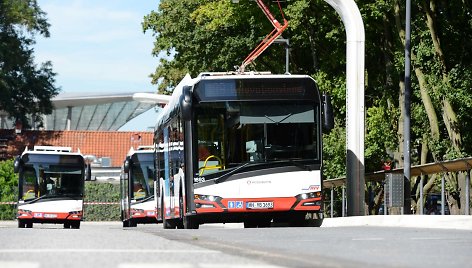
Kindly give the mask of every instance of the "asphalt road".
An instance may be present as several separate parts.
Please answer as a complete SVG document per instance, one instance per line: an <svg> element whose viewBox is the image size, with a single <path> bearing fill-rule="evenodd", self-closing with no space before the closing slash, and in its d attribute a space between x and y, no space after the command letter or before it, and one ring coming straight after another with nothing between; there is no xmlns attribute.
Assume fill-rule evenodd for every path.
<svg viewBox="0 0 472 268"><path fill-rule="evenodd" d="M83 222L80 230L62 229L61 225L35 224L33 229L18 229L15 222L0 222L0 268L19 267L23 268L36 267L116 267L123 268L140 267L144 268L151 267L167 268L172 267L223 268L250 267L261 268L284 267L446 267L470 267L472 263L472 230L363 226L353 226L310 228L287 228L243 229L239 224L215 225L204 225L198 230L163 230L161 225L140 225L136 228L123 228L119 222L99 223Z"/></svg>

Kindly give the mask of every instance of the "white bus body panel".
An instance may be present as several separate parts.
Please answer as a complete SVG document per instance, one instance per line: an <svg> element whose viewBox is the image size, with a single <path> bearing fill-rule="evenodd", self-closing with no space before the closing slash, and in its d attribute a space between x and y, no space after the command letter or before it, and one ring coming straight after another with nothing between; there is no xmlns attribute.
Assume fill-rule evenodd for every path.
<svg viewBox="0 0 472 268"><path fill-rule="evenodd" d="M48 200L46 201L41 201L29 204L24 204L18 203L18 209L31 211L33 213L37 212L56 213L67 213L75 211L83 211L83 200Z"/></svg>
<svg viewBox="0 0 472 268"><path fill-rule="evenodd" d="M312 171L304 171L277 173L252 177L241 179L228 181L199 188L195 188L195 194L206 195L213 195L225 198L253 198L276 197L292 197L304 193L321 191L321 174L319 170L314 170Z"/></svg>

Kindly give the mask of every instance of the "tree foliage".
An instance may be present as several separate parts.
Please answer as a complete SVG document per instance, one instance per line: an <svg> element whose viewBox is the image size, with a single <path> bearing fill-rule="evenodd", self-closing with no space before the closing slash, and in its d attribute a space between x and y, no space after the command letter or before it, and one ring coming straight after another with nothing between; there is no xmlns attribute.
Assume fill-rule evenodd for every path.
<svg viewBox="0 0 472 268"><path fill-rule="evenodd" d="M18 177L16 173L14 173L13 166L13 159L0 162L0 202L16 202L18 193ZM10 220L14 218L16 214L16 210L14 206L10 204L6 204L4 205L0 205L0 220Z"/></svg>
<svg viewBox="0 0 472 268"><path fill-rule="evenodd" d="M472 101L472 10L469 1L422 0L412 2L411 37L412 71L411 75L412 103L411 149L413 164L445 160L472 154L471 111ZM228 0L161 0L159 9L144 17L143 29L154 33L156 38L154 56L165 51L167 55L156 69L153 82L160 83L161 90L171 88L188 72L194 76L203 71L232 71L269 31L272 27L254 2L241 0L239 4L233 4ZM404 102L404 74L405 12L404 1L394 0L357 0L365 27L365 101L366 123L365 160L366 173L380 169L382 161L389 158L402 167ZM323 0L282 1L282 7L289 22L289 27L282 36L290 39L290 72L314 76L322 90L331 94L337 118L335 130L324 138L324 162L326 177L331 178L345 174L345 150L344 145L346 109L345 105L345 30L340 18L332 8ZM282 73L284 65L284 52L281 46L274 44L262 54L250 68L256 70ZM277 6L273 1L267 3L277 18L281 21ZM461 191L452 179L448 181L450 191ZM457 201L450 199L450 205Z"/></svg>
<svg viewBox="0 0 472 268"><path fill-rule="evenodd" d="M34 36L38 34L46 37L50 36L48 31L49 25L46 19L46 15L40 8L35 0L2 0L0 3L0 110L6 111L12 119L20 120L25 128L29 126L28 114L32 117L35 122L42 122L41 115L51 113L53 108L50 99L58 93L59 89L54 86L55 78L55 74L52 70L52 66L50 62L46 62L38 66L34 63L34 51L32 47L35 42Z"/></svg>

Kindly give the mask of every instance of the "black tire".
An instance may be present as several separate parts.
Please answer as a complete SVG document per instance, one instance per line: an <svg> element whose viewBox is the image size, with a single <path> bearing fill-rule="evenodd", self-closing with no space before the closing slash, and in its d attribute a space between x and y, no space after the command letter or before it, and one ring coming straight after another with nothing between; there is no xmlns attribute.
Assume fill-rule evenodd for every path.
<svg viewBox="0 0 472 268"><path fill-rule="evenodd" d="M185 212L183 206L183 200L182 191L180 188L179 195L179 218L176 223L177 230L178 229L184 229L184 222Z"/></svg>
<svg viewBox="0 0 472 268"><path fill-rule="evenodd" d="M135 220L131 219L129 221L129 227L137 227L137 222Z"/></svg>
<svg viewBox="0 0 472 268"><path fill-rule="evenodd" d="M310 225L311 220L307 220L306 217L307 213L297 213L292 215L290 220L289 222L289 226L294 227L306 227Z"/></svg>
<svg viewBox="0 0 472 268"><path fill-rule="evenodd" d="M161 195L161 210L162 218L163 228L166 229L175 229L176 226L175 226L171 220L167 220L165 217L164 199L163 195L162 197Z"/></svg>
<svg viewBox="0 0 472 268"><path fill-rule="evenodd" d="M74 229L80 229L80 221L74 221L69 224L71 224L71 228Z"/></svg>
<svg viewBox="0 0 472 268"><path fill-rule="evenodd" d="M33 228L33 222L27 222L26 224L26 228Z"/></svg>
<svg viewBox="0 0 472 268"><path fill-rule="evenodd" d="M122 221L123 227L124 228L131 227L129 225L129 221L128 220L124 220Z"/></svg>
<svg viewBox="0 0 472 268"><path fill-rule="evenodd" d="M199 225L200 225L196 218L193 216L184 216L183 221L184 230L185 229L199 229Z"/></svg>
<svg viewBox="0 0 472 268"><path fill-rule="evenodd" d="M26 227L26 223L23 221L18 219L18 228L25 228Z"/></svg>
<svg viewBox="0 0 472 268"><path fill-rule="evenodd" d="M71 223L69 222L65 222L64 225L64 229L70 229L71 227Z"/></svg>
<svg viewBox="0 0 472 268"><path fill-rule="evenodd" d="M310 226L317 227L321 227L322 223L323 223L323 219L315 219L313 220L312 221L312 225Z"/></svg>
<svg viewBox="0 0 472 268"><path fill-rule="evenodd" d="M257 221L256 221L252 219L248 219L250 220L245 220L244 223L244 228L257 228L258 226L258 225Z"/></svg>

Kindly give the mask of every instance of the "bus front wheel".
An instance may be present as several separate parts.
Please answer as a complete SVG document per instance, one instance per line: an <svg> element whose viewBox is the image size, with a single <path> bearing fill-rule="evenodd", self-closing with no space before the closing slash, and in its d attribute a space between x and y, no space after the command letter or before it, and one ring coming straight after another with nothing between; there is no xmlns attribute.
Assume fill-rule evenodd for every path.
<svg viewBox="0 0 472 268"><path fill-rule="evenodd" d="M183 220L183 224L185 229L199 229L199 222L194 218L196 217L190 216L184 216Z"/></svg>
<svg viewBox="0 0 472 268"><path fill-rule="evenodd" d="M166 219L165 210L164 202L164 198L162 195L161 200L161 210L162 218L163 228L166 229L175 229L176 226L172 220Z"/></svg>
<svg viewBox="0 0 472 268"><path fill-rule="evenodd" d="M80 229L80 221L74 221L70 223L72 229Z"/></svg>

